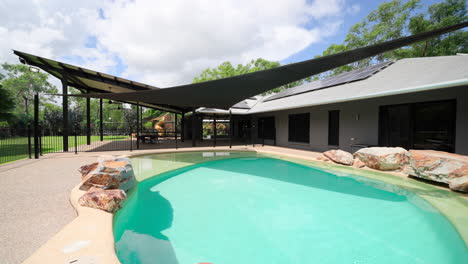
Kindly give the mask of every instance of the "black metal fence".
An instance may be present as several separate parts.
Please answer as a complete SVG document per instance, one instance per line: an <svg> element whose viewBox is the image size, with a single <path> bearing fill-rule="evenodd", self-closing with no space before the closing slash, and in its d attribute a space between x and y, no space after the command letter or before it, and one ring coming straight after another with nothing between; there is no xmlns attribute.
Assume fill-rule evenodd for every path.
<svg viewBox="0 0 468 264"><path fill-rule="evenodd" d="M34 146L33 142L32 129L29 127L25 129L4 128L0 128L0 164L10 162L16 160L27 158L32 158L34 151Z"/></svg>
<svg viewBox="0 0 468 264"><path fill-rule="evenodd" d="M90 106L88 101L86 106L87 114L87 121L82 120L79 115L80 111L75 111L67 115L69 122L62 118L62 113L54 113L54 111L44 111L43 115L39 114L40 107L39 94L34 94L34 119L29 125L21 124L25 128L21 128L19 123L10 127L0 128L0 164L26 158L38 158L42 155L49 153L64 152L107 151L130 150L145 148L156 148L165 143L164 147L178 147L179 132L171 131L160 131L153 129L143 129L141 117L141 108L137 106L134 117L128 116L129 111L124 112L125 122L103 122L103 109L101 100L99 109L100 120L99 124L91 123L90 116ZM74 106L77 107L77 101ZM175 122L177 125L177 116Z"/></svg>
<svg viewBox="0 0 468 264"><path fill-rule="evenodd" d="M90 152L126 150L131 151L143 148L146 149L157 148L164 144L177 148L181 133L173 131L146 130L135 132L129 129L103 129L102 133L97 129L93 129L88 132L86 127L75 126L69 129L69 136L65 138L60 130L44 128L38 127L37 138L34 130L30 127L27 129L5 128L0 128L0 164L6 163L20 159L38 157L48 153L67 152ZM68 138L68 149L64 149L65 141Z"/></svg>

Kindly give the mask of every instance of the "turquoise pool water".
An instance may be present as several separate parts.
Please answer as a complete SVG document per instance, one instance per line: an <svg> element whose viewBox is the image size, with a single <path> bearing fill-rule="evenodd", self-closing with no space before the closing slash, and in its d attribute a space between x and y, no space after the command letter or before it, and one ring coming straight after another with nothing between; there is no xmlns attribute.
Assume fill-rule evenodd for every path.
<svg viewBox="0 0 468 264"><path fill-rule="evenodd" d="M116 215L114 221L114 232L117 254L122 264L137 263L187 264L206 263L220 264L313 263L329 264L346 263L468 263L468 252L464 242L448 220L423 199L395 186L356 176L337 176L332 173L279 159L250 157L228 159L205 162L167 172L141 182L127 200L124 206Z"/></svg>

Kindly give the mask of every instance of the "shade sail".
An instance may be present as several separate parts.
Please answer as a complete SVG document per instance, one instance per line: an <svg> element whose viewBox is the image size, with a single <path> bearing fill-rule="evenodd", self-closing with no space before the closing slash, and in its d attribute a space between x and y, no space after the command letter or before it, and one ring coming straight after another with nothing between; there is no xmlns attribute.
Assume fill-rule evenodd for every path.
<svg viewBox="0 0 468 264"><path fill-rule="evenodd" d="M83 97L105 98L114 100L131 101L155 104L164 104L176 106L186 109L198 107L204 107L226 109L239 102L252 96L257 95L283 85L363 59L367 58L423 40L449 32L466 27L468 26L468 21L458 24L422 33L340 53L260 71L201 83L197 83L178 86L162 89L130 92L98 94L85 94L76 96Z"/></svg>
<svg viewBox="0 0 468 264"><path fill-rule="evenodd" d="M84 93L90 92L99 93L111 93L128 92L148 90L155 90L160 88L137 82L118 77L77 66L23 52L14 50L13 52L20 57L20 61L29 65L38 67L61 80L67 78L67 85L78 89ZM178 107L159 104L158 105L145 103L140 103L145 106L168 111L178 112L182 111ZM131 101L126 101L124 102L135 103Z"/></svg>

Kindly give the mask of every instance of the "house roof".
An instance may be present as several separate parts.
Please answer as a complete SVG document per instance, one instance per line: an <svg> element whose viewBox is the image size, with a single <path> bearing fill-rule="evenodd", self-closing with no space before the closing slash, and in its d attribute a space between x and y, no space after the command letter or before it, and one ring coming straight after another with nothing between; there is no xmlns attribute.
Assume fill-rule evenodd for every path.
<svg viewBox="0 0 468 264"><path fill-rule="evenodd" d="M468 56L460 55L454 56L425 57L421 58L411 58L399 60L366 79L317 90L312 89L308 92L272 100L267 101L266 98L257 103L249 110L244 114L249 114L283 110L319 105L379 97L390 95L446 88L465 85L468 85ZM299 89L305 90L312 84L308 83L303 85Z"/></svg>

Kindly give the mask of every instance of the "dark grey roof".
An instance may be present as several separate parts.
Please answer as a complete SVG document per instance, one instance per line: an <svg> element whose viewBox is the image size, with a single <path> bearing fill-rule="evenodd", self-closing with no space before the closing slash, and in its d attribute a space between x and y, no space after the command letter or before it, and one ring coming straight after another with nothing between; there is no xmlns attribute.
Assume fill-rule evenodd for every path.
<svg viewBox="0 0 468 264"><path fill-rule="evenodd" d="M342 84L324 89L313 90L309 92L267 101L260 101L244 114L250 114L314 106L380 97L392 95L410 93L468 85L468 56L458 55L454 56L442 56L432 57L410 58L399 60L390 65L377 74L373 75L366 79L349 83Z"/></svg>
<svg viewBox="0 0 468 264"><path fill-rule="evenodd" d="M242 101L232 106L231 108L245 109L249 109L251 108L246 101Z"/></svg>
<svg viewBox="0 0 468 264"><path fill-rule="evenodd" d="M265 101L268 101L299 94L321 89L365 79L380 71L385 68L389 65L393 63L393 61L387 61L367 67L343 73L327 78L320 80L315 81L299 86L284 90L273 95L265 99Z"/></svg>

